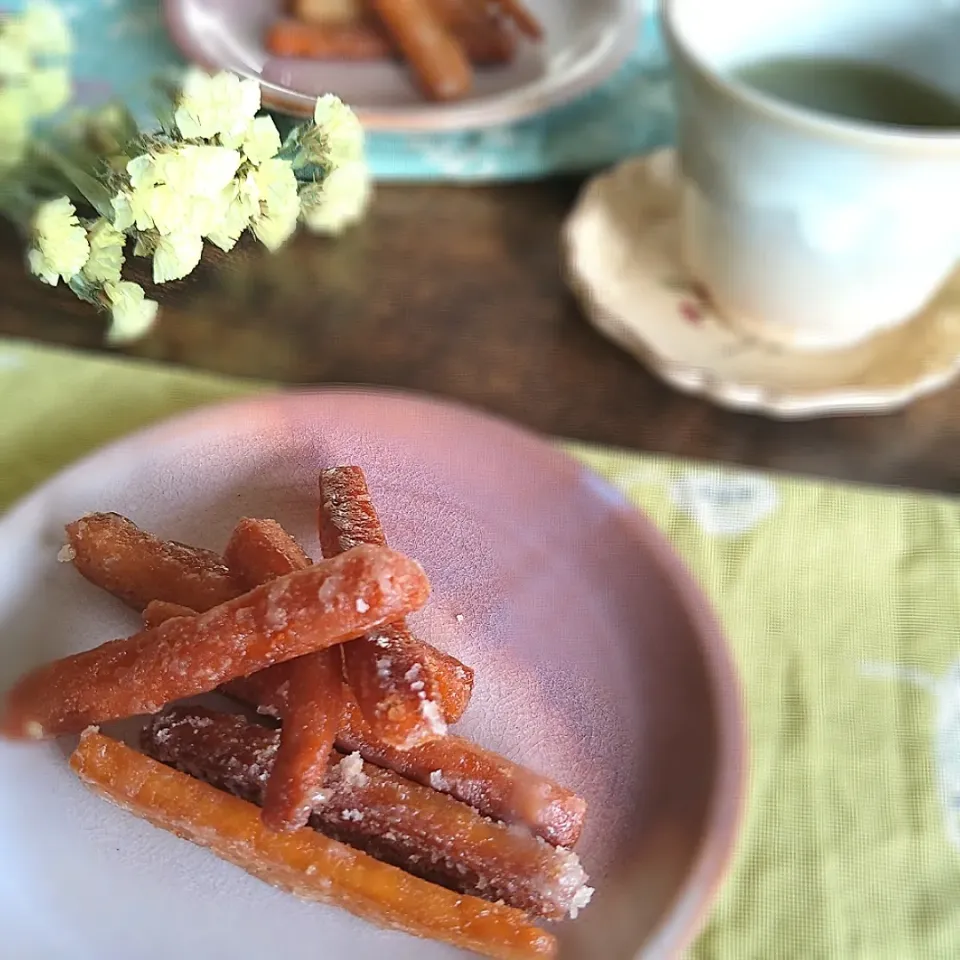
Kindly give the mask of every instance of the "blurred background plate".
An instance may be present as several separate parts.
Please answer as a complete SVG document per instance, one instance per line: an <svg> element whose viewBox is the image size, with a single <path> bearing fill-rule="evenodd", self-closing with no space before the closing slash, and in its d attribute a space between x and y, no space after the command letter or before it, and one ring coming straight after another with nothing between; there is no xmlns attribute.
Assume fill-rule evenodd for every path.
<svg viewBox="0 0 960 960"><path fill-rule="evenodd" d="M172 39L187 59L210 69L228 69L261 82L264 102L273 109L299 116L311 115L318 95L333 92L352 105L369 129L412 131L477 129L517 121L569 101L597 87L615 72L636 47L640 13L639 0L591 0L587 3L558 0L528 0L528 7L544 26L545 38L540 44L522 43L515 61L502 67L477 68L473 92L465 100L442 104L427 102L416 88L406 67L400 62L349 63L277 58L266 51L263 39L270 24L282 13L281 0L165 0L165 17Z"/></svg>

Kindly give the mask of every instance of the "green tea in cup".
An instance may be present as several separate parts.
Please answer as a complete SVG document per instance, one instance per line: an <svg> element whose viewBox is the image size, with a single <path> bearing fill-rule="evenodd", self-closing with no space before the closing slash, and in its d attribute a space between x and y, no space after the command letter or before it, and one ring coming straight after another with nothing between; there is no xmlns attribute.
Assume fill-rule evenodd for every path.
<svg viewBox="0 0 960 960"><path fill-rule="evenodd" d="M925 82L885 65L828 57L770 57L748 63L734 70L733 77L757 91L802 108L867 123L919 128L960 128L960 101Z"/></svg>

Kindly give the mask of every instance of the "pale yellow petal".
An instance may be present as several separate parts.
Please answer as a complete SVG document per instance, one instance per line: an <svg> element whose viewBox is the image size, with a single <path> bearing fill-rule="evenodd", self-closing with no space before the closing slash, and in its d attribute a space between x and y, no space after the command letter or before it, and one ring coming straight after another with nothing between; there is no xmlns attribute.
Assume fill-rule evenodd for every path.
<svg viewBox="0 0 960 960"><path fill-rule="evenodd" d="M140 338L151 328L156 319L159 306L157 302L146 298L144 290L138 284L126 281L105 283L104 292L111 311L111 325L107 334L108 342L117 344L129 342Z"/></svg>
<svg viewBox="0 0 960 960"><path fill-rule="evenodd" d="M88 232L88 239L90 246L90 254L82 273L93 282L103 283L120 280L124 257L123 253L126 237L107 220L99 219Z"/></svg>
<svg viewBox="0 0 960 960"><path fill-rule="evenodd" d="M372 194L372 184L368 168L361 162L354 162L334 169L321 184L306 189L301 193L302 217L306 225L312 232L329 235L338 234L361 219L367 210Z"/></svg>
<svg viewBox="0 0 960 960"><path fill-rule="evenodd" d="M273 119L268 116L254 118L248 129L242 145L243 153L250 162L256 165L274 157L280 149L281 143L279 132Z"/></svg>
<svg viewBox="0 0 960 960"><path fill-rule="evenodd" d="M153 281L158 284L180 279L188 275L198 264L202 255L203 243L201 236L191 233L181 232L159 238L153 257Z"/></svg>

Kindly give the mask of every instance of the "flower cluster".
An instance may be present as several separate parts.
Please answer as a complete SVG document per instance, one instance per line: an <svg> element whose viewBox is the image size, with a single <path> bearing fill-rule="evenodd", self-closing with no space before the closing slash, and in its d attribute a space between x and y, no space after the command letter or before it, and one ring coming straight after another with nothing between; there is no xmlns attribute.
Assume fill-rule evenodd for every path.
<svg viewBox="0 0 960 960"><path fill-rule="evenodd" d="M25 188L40 167L48 182L64 182L64 196L35 196L27 222L31 239L27 266L42 281L55 286L62 278L76 295L110 312L112 321L108 336L114 343L141 337L156 319L158 307L138 285L122 278L128 240L134 256L151 258L154 284L185 278L200 262L207 241L228 253L246 231L273 252L281 247L302 223L313 232L333 236L363 217L372 187L364 157L362 128L354 113L333 95L318 98L313 122L296 126L283 139L272 117L262 114L259 83L224 72L212 76L192 68L170 95L169 115L157 131L143 134L123 107L111 106L91 114L76 112L61 129L59 145L32 146L37 156L28 159L29 135L6 121L4 100L0 99L0 158L9 157L8 168L20 163L20 176L0 172L0 210L23 221ZM8 71L34 84L30 70L21 71L3 44L18 55L41 50L29 36L45 34L44 57L69 51L69 36L53 7L34 5L23 17L6 21L0 39L0 78Z"/></svg>
<svg viewBox="0 0 960 960"><path fill-rule="evenodd" d="M21 162L26 152L32 121L55 113L68 102L70 95L70 81L66 63L71 51L71 37L58 11L51 3L43 1L30 4L22 14L0 19L0 172Z"/></svg>

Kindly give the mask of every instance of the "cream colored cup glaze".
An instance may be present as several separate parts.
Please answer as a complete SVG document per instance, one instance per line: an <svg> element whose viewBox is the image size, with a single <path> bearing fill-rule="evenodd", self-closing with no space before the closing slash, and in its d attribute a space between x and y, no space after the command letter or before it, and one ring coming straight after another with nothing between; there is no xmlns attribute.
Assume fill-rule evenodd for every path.
<svg viewBox="0 0 960 960"><path fill-rule="evenodd" d="M731 78L731 71L762 58L793 55L840 56L894 67L960 97L960 0L662 0L666 31L674 59L679 118L679 150L683 181L682 238L684 262L731 325L761 339L804 348L825 348L853 343L912 316L929 301L960 260L960 130L927 132L862 124L800 109L755 92Z"/></svg>

